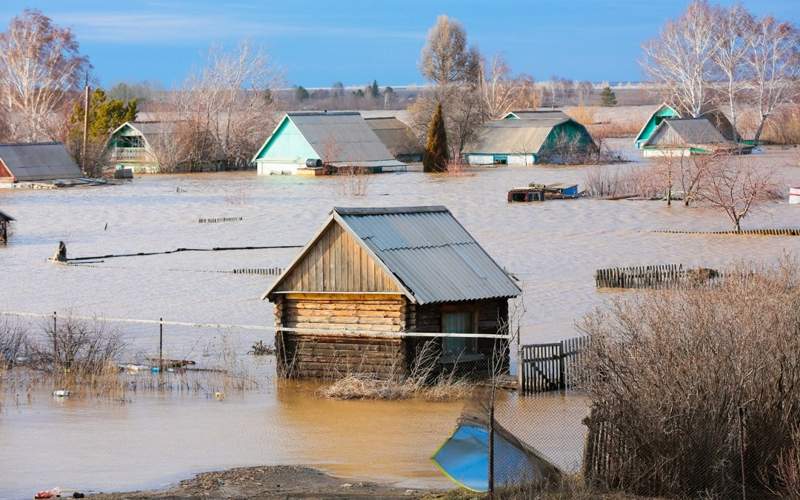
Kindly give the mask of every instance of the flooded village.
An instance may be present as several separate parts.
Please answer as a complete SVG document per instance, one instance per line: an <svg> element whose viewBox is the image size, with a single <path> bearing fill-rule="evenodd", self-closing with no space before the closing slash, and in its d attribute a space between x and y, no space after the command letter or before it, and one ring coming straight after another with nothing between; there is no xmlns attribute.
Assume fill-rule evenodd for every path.
<svg viewBox="0 0 800 500"><path fill-rule="evenodd" d="M793 498L800 493L800 270L800 71L791 69L800 51L795 12L782 22L763 12L696 1L680 6L646 44L642 84L536 81L466 42L469 25L441 15L413 41L424 86L301 87L278 80L261 52L246 42L233 49L212 48L204 68L173 89L99 85L84 76L61 88L47 111L25 107L25 91L11 85L29 53L20 49L37 26L64 44L36 49L58 53L64 60L47 71L88 71L88 61L71 42L82 35L40 11L16 9L0 37L0 490L0 498L697 498ZM673 37L701 38L692 19L719 26L737 19L738 75L723 83L717 66L700 86L708 95L696 98L667 55ZM759 74L757 52L767 46L791 64L781 73ZM716 29L713 61L723 68L726 30Z"/></svg>

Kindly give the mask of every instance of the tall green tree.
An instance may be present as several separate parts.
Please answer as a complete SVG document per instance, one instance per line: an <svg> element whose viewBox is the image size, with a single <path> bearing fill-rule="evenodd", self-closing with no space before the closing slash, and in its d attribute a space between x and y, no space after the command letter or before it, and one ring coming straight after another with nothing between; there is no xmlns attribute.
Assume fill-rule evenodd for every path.
<svg viewBox="0 0 800 500"><path fill-rule="evenodd" d="M370 96L374 99L375 99L379 98L381 94L380 89L376 80L374 80L372 84L368 87L368 92Z"/></svg>
<svg viewBox="0 0 800 500"><path fill-rule="evenodd" d="M607 107L612 107L617 105L617 101L616 96L610 86L606 86L601 93L601 105Z"/></svg>
<svg viewBox="0 0 800 500"><path fill-rule="evenodd" d="M446 171L449 158L445 125L443 112L441 102L437 105L428 128L426 145L423 157L423 168L425 172L442 172Z"/></svg>
<svg viewBox="0 0 800 500"><path fill-rule="evenodd" d="M89 175L99 176L105 161L104 153L106 144L112 131L124 123L130 121L135 121L138 110L136 99L131 100L126 103L118 99L109 99L106 93L101 89L95 89L90 95L88 119L88 133L86 149L86 168ZM85 162L81 157L83 142L84 108L82 99L73 108L69 121L68 144L73 155L82 166Z"/></svg>

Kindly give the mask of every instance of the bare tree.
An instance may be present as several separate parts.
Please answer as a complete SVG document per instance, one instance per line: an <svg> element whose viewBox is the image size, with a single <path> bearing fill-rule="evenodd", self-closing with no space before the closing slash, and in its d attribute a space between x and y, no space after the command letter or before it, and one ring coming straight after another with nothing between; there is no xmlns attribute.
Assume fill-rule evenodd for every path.
<svg viewBox="0 0 800 500"><path fill-rule="evenodd" d="M247 165L265 130L270 130L277 120L275 100L265 98L278 79L277 73L273 68L266 53L246 41L241 43L235 51L226 51L219 47L213 47L209 50L204 68L189 77L178 97L177 107L183 121L189 122L194 130L195 151L191 155L192 163L219 162L226 166L239 168Z"/></svg>
<svg viewBox="0 0 800 500"><path fill-rule="evenodd" d="M723 93L727 98L727 103L734 134L734 139L738 141L737 120L737 102L742 92L746 89L745 66L750 50L749 42L754 23L754 19L742 6L737 4L728 9L721 8L717 10L717 29L715 33L717 37L717 50L713 52L712 59L725 84Z"/></svg>
<svg viewBox="0 0 800 500"><path fill-rule="evenodd" d="M759 169L748 163L740 156L726 156L716 158L709 163L707 175L698 194L699 198L720 209L728 216L737 232L741 232L741 222L757 204L772 198L777 188L770 171L763 169Z"/></svg>
<svg viewBox="0 0 800 500"><path fill-rule="evenodd" d="M526 75L522 75L515 78L511 76L511 70L502 56L496 55L492 59L488 66L483 62L480 68L479 91L485 107L485 113L489 118L497 119L514 109L535 108L538 104L538 96L533 78Z"/></svg>
<svg viewBox="0 0 800 500"><path fill-rule="evenodd" d="M3 112L16 118L9 123L11 127L10 134L14 139L30 141L41 140L52 140L56 138L52 127L53 115L62 110L83 81L90 66L86 57L80 54L78 44L71 30L53 25L52 20L37 10L25 10L21 15L12 19L6 32L0 34L0 86L6 93L0 104Z"/></svg>
<svg viewBox="0 0 800 500"><path fill-rule="evenodd" d="M480 56L476 48L468 46L466 31L458 21L452 20L444 15L437 17L436 24L428 31L427 41L421 52L420 70L425 78L439 85L446 85L456 83L475 82L478 76L480 61Z"/></svg>
<svg viewBox="0 0 800 500"><path fill-rule="evenodd" d="M800 75L800 34L795 26L785 22L780 22L772 17L766 17L754 23L747 42L749 46L749 67L751 75L751 85L760 116L760 122L755 134L755 141L759 140L765 123L770 116L780 105L790 102L797 92L796 83Z"/></svg>
<svg viewBox="0 0 800 500"><path fill-rule="evenodd" d="M716 33L716 16L714 10L706 0L695 0L689 6L682 16L666 24L658 37L644 44L644 57L642 64L646 73L664 88L665 100L675 107L696 117L702 114L712 101L709 77L719 38Z"/></svg>
<svg viewBox="0 0 800 500"><path fill-rule="evenodd" d="M594 90L593 84L589 81L581 81L576 85L575 89L579 105L584 105L588 104Z"/></svg>

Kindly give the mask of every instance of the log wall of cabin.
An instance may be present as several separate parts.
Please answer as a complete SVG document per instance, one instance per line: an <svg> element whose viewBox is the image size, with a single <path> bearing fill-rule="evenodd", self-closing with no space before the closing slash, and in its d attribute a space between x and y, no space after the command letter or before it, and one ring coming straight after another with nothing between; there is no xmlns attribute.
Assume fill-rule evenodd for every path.
<svg viewBox="0 0 800 500"><path fill-rule="evenodd" d="M276 328L320 329L326 331L324 335L310 331L302 332L276 332L276 345L279 369L283 376L323 378L332 378L354 373L375 375L381 377L387 377L405 370L407 364L402 339L381 337L380 332L401 332L406 330L407 301L402 295L380 294L339 294L296 293L274 295ZM353 335L353 330L367 333Z"/></svg>

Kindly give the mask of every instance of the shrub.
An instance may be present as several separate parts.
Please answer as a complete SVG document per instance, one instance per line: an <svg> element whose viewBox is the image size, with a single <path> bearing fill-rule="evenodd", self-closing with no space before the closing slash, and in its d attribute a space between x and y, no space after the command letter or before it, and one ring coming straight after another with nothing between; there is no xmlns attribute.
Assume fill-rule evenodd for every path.
<svg viewBox="0 0 800 500"><path fill-rule="evenodd" d="M790 492L779 471L780 463L790 461L796 442L791 438L800 419L800 275L796 261L787 258L773 269L742 266L729 270L716 285L691 289L647 292L616 300L586 317L580 328L591 337L587 368L592 375L586 386L594 404L589 428L602 424L617 444L605 456L607 471L594 479L608 486L643 495L694 496L730 498L745 489L756 496L769 491ZM744 459L744 486L740 478Z"/></svg>

